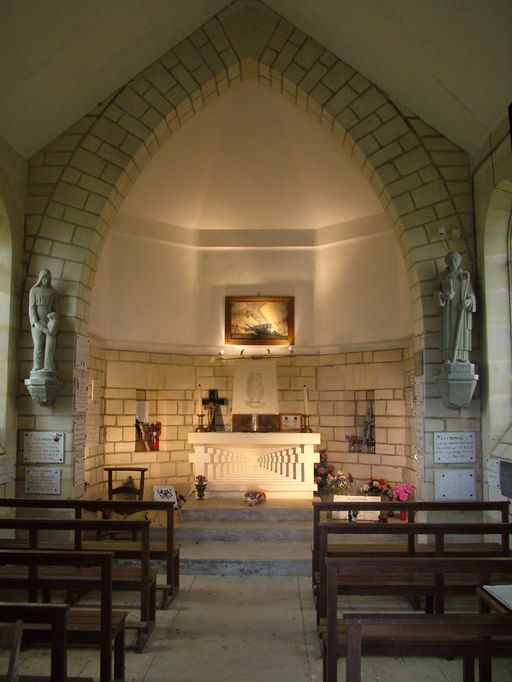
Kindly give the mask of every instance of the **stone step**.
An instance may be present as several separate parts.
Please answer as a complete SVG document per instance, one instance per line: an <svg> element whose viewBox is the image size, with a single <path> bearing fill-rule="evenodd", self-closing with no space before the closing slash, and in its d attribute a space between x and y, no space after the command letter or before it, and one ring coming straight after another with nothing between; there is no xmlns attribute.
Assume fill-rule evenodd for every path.
<svg viewBox="0 0 512 682"><path fill-rule="evenodd" d="M214 522L188 521L176 527L175 532L176 541L182 543L186 541L222 541L238 543L243 542L269 543L286 542L312 542L312 522L304 522L286 521L282 523L236 522L226 522L222 521Z"/></svg>
<svg viewBox="0 0 512 682"><path fill-rule="evenodd" d="M230 542L222 541L192 542L186 541L181 545L180 554L180 570L182 574L231 575L255 575L278 576L282 575L307 576L311 575L311 545L307 542L268 543L264 542Z"/></svg>
<svg viewBox="0 0 512 682"><path fill-rule="evenodd" d="M180 544L180 570L183 574L230 575L234 576L251 575L278 576L309 576L311 572L312 514L312 500L270 500L255 506L246 505L242 495L235 498L205 498L201 501L192 496L181 509L182 520L176 517L175 530L176 541Z"/></svg>

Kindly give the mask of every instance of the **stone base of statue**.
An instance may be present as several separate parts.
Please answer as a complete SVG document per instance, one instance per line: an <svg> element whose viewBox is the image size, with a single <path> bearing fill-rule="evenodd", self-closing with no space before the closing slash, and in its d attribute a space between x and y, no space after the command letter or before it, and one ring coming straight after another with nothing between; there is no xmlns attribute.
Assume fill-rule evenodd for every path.
<svg viewBox="0 0 512 682"><path fill-rule="evenodd" d="M62 381L58 379L55 371L45 370L31 370L29 379L25 379L24 382L33 400L40 405L45 406L53 405L57 397Z"/></svg>
<svg viewBox="0 0 512 682"><path fill-rule="evenodd" d="M441 396L445 405L452 408L463 408L470 404L479 377L475 373L475 368L474 364L467 362L454 363L450 362L445 362L441 367L439 374L435 377L441 392Z"/></svg>

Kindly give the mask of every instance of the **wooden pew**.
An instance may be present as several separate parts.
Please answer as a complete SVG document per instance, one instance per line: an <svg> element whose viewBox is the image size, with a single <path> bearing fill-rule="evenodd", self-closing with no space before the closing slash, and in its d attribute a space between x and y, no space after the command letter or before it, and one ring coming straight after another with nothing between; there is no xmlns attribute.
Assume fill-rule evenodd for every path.
<svg viewBox="0 0 512 682"><path fill-rule="evenodd" d="M326 558L326 590L324 594L326 619L319 623L324 665L324 681L335 682L337 673L337 656L349 655L349 646L353 647L352 654L355 670L361 654L360 633L356 630L352 631L353 641L346 640L347 630L346 623L351 622L352 614L344 614L343 621L338 617L340 586L342 595L352 591L345 588L344 577L348 578L348 586L354 575L358 577L363 585L372 582L376 574L383 576L398 576L404 585L413 577L424 583L436 600L443 604L448 588L449 576L465 577L465 582L475 594L478 585L499 582L503 575L512 576L512 557L431 557L426 561L420 557L350 557L350 558ZM377 618L389 619L389 627L371 628L373 614L369 614L368 628L363 639L363 652L376 655L460 656L473 657L476 649L477 638L497 634L486 624L500 622L493 614L480 614L479 619L473 614L463 614L462 618L473 619L473 623L479 626L471 636L459 638L451 637L449 628L445 628L441 623L455 622L458 616L450 621L454 614L421 614L412 612L397 614L380 614ZM501 617L507 626L504 634L512 635L512 617ZM495 653L509 653L510 641L504 647L499 642L494 648ZM423 636L417 636L416 625L422 629ZM396 632L402 635L397 641L393 640ZM353 676L348 679L352 682L359 678Z"/></svg>
<svg viewBox="0 0 512 682"><path fill-rule="evenodd" d="M69 604L43 604L8 602L0 602L0 622L14 622L19 619L28 626L28 624L43 624L49 626L51 641L51 667L50 672L52 682L67 682L71 679L75 682L93 682L91 678L67 678L67 638L66 633ZM18 678L19 682L28 682L27 676L21 674Z"/></svg>
<svg viewBox="0 0 512 682"><path fill-rule="evenodd" d="M0 589L16 591L26 590L29 594L59 590L94 590L100 592L100 609L84 609L70 608L67 614L66 634L67 642L73 644L100 645L100 682L122 682L125 676L124 653L126 611L112 611L112 554L105 552L24 550L0 550ZM52 630L33 622L24 624L24 641L52 642ZM112 647L114 647L114 670L112 675ZM85 568L85 573L80 573L78 569ZM25 566L25 571L19 570Z"/></svg>
<svg viewBox="0 0 512 682"><path fill-rule="evenodd" d="M369 523L356 523L332 522L318 524L320 568L316 593L317 613L319 620L325 616L325 610L326 566L325 559L329 557L328 550L328 539L331 534L341 535L347 538L356 533L360 536L381 536L399 535L409 540L403 544L403 549L391 554L387 551L381 552L377 543L372 553L364 553L361 558L375 559L375 568L379 558L428 557L427 565L433 557L510 557L510 535L512 531L512 523L407 523L396 525ZM408 585L399 583L393 586L393 581L386 581L381 578L376 567L374 577L367 588L371 593L407 595L406 588L410 588L409 596L418 597L424 586L411 580ZM465 543L462 548L457 548L457 543L446 543L446 537L450 535L499 535L501 541L498 545L491 543L487 553L479 542L472 551ZM355 558L359 556L349 543L346 552L339 550L335 555L344 559ZM454 584L450 586L451 593L467 593L465 586ZM354 580L354 593L362 594L363 585ZM433 544L427 544L423 538L431 535L434 539ZM443 609L439 597L435 607L438 613Z"/></svg>
<svg viewBox="0 0 512 682"><path fill-rule="evenodd" d="M70 531L73 535L73 546L76 551L83 551L83 534L87 532L95 534L98 530L102 532L126 530L140 534L139 568L117 567L113 568L112 587L117 590L135 591L140 594L140 621L127 627L137 629L135 650L139 652L143 650L155 626L156 614L156 571L150 567L149 554L149 521L111 521L107 520L19 518L15 519L0 518L0 529L14 529L19 535L21 531L27 531L28 535L25 541L18 537L17 548L23 541L28 549L47 550L50 544L41 537L44 533L66 534L61 541L52 540L51 545L52 549L60 548L65 549L70 547L68 536ZM111 554L106 547L100 550ZM0 548L4 541L0 540Z"/></svg>
<svg viewBox="0 0 512 682"><path fill-rule="evenodd" d="M161 561L165 563L166 581L165 585L157 585L157 590L162 592L161 607L168 608L179 590L179 567L180 547L174 543L174 508L172 502L144 500L71 500L44 498L0 498L0 508L13 508L18 515L22 509L41 510L45 515L54 510L71 510L77 520L96 514L101 515L105 512L111 511L119 515L127 515L127 521L130 514L140 514L140 512L150 512L163 513L165 517L165 537L163 541L155 540L150 537L150 561ZM107 549L113 552L117 559L137 559L140 554L140 542L129 542L118 540L110 542L102 540L100 547L96 539L83 540L84 549ZM0 546L14 546L15 543L0 540Z"/></svg>
<svg viewBox="0 0 512 682"><path fill-rule="evenodd" d="M482 515L487 514L495 518L491 520L507 523L509 519L509 501L486 502L482 501L426 502L394 502L390 501L366 502L326 502L314 500L313 505L313 536L312 559L312 575L313 589L316 590L316 578L320 570L319 549L319 523L330 521L333 512L348 511L378 511L385 514L405 511L407 515L407 523L414 523L418 514L448 515L440 521L448 521L451 515L462 512L473 515ZM378 549L379 554L387 550L391 555L395 552L399 555L403 554L404 546L393 543L381 543ZM365 553L371 555L375 548L359 542L353 546L353 552L361 556ZM413 537L403 538L407 544L408 554L412 554L412 547ZM335 553L338 548L332 544L329 548L329 554ZM392 518L393 525L401 525L400 520L395 524L396 517ZM347 543L344 543L344 551L348 551Z"/></svg>
<svg viewBox="0 0 512 682"><path fill-rule="evenodd" d="M346 614L343 619L346 635L346 682L361 682L361 659L363 643L371 639L374 647L378 640L385 654L395 655L463 657L463 682L474 682L474 658L479 657L479 680L492 681L492 668L493 638L506 636L510 638L512 634L512 618L491 614L457 614L441 615L398 614L394 615L380 614ZM329 682L336 682L337 678L332 672L324 677ZM327 668L334 665L328 660ZM494 651L503 653L502 647L498 651ZM507 646L512 643L509 638Z"/></svg>

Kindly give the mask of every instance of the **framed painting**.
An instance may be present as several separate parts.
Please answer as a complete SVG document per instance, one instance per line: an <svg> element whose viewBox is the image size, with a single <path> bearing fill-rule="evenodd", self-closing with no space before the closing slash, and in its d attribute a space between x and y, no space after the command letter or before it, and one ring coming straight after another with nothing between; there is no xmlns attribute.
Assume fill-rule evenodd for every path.
<svg viewBox="0 0 512 682"><path fill-rule="evenodd" d="M239 345L292 345L294 341L294 297L276 296L255 296L251 297L237 296L226 297L225 304L225 343Z"/></svg>

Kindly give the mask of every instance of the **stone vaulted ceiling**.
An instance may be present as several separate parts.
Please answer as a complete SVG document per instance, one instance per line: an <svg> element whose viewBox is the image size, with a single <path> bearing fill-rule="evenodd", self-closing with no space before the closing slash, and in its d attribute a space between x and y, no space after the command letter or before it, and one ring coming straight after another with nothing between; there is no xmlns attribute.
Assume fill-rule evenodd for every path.
<svg viewBox="0 0 512 682"><path fill-rule="evenodd" d="M385 90L399 104L407 107L470 154L477 149L489 131L502 118L512 98L512 42L509 35L512 24L512 3L508 0L319 0L268 0L265 4ZM2 0L0 7L0 79L2 103L0 110L0 137L25 158L29 158L140 71L230 3L223 0L73 0ZM252 5L257 0L243 0Z"/></svg>

